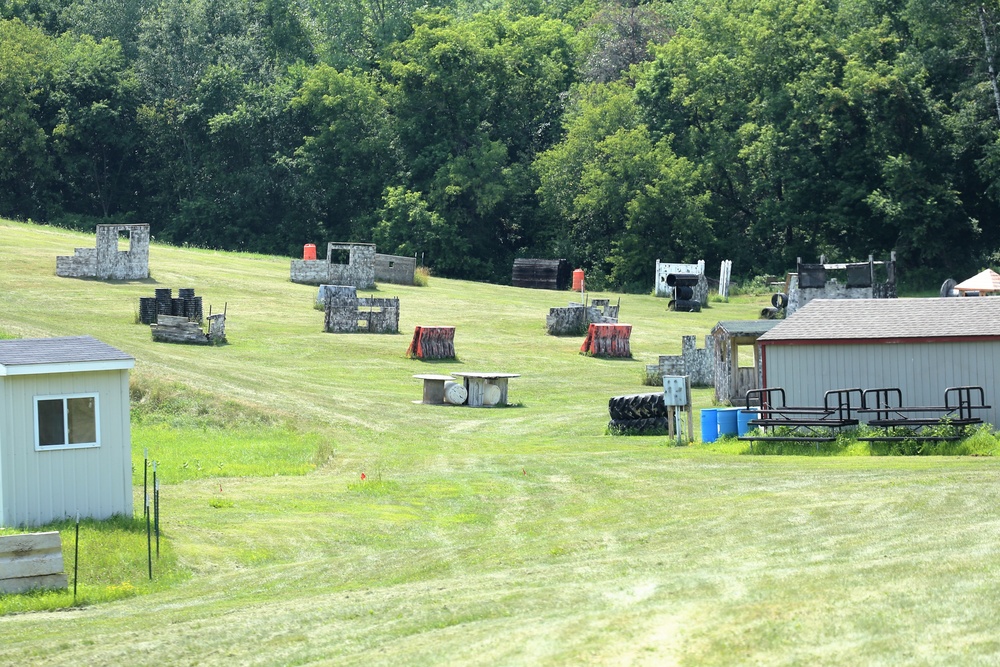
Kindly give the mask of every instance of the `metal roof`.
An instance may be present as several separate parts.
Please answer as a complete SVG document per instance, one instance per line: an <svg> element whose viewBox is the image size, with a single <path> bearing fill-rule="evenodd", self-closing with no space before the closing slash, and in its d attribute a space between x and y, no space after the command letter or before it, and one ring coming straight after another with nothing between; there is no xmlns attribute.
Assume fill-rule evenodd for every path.
<svg viewBox="0 0 1000 667"><path fill-rule="evenodd" d="M718 329L724 330L731 335L736 336L742 336L761 335L769 331L779 324L781 320L737 320L735 321L721 321L713 328L713 332Z"/></svg>
<svg viewBox="0 0 1000 667"><path fill-rule="evenodd" d="M134 359L131 355L89 336L23 339L0 340L0 375L35 374L50 372L74 372L92 370L110 370L134 367Z"/></svg>
<svg viewBox="0 0 1000 667"><path fill-rule="evenodd" d="M948 298L859 299L818 299L810 302L760 338L761 343L785 341L866 341L870 340L994 338L1000 340L1000 297L952 297Z"/></svg>

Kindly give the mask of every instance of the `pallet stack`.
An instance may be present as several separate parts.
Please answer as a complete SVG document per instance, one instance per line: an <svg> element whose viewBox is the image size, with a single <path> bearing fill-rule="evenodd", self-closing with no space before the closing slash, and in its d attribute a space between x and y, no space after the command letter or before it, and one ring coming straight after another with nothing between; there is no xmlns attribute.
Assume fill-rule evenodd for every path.
<svg viewBox="0 0 1000 667"><path fill-rule="evenodd" d="M631 325L625 324L607 324L593 323L589 325L587 336L581 348L581 352L593 356L631 358L630 341Z"/></svg>
<svg viewBox="0 0 1000 667"><path fill-rule="evenodd" d="M454 339L455 327L447 326L416 326L412 341L406 353L407 357L422 359L449 359L455 357Z"/></svg>

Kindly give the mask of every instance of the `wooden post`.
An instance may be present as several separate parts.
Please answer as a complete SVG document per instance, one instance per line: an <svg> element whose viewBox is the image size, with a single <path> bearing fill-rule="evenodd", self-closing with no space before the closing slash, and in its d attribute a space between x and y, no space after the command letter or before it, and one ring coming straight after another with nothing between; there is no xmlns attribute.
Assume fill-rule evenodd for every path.
<svg viewBox="0 0 1000 667"><path fill-rule="evenodd" d="M687 399L687 405L685 406L688 418L688 443L693 442L693 414L690 376L685 376L685 380Z"/></svg>

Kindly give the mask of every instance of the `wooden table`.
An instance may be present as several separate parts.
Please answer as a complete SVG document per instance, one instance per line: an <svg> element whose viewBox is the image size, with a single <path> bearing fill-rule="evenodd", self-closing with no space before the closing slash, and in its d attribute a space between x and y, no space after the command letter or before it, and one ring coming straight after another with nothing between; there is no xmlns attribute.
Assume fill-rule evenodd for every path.
<svg viewBox="0 0 1000 667"><path fill-rule="evenodd" d="M412 377L423 380L423 397L421 403L426 404L444 404L444 388L445 382L454 381L454 377L448 375L426 374L419 374Z"/></svg>
<svg viewBox="0 0 1000 667"><path fill-rule="evenodd" d="M467 372L454 372L453 376L463 378L464 385L468 392L467 405L471 407L485 407L483 400L487 385L496 385L500 390L500 397L495 406L507 406L507 391L508 379L519 377L519 374L505 373Z"/></svg>

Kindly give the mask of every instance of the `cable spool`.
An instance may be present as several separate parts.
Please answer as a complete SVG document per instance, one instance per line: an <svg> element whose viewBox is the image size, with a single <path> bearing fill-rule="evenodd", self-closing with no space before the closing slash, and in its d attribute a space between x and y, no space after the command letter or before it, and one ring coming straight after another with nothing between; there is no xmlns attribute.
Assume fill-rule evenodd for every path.
<svg viewBox="0 0 1000 667"><path fill-rule="evenodd" d="M486 384L483 394L483 406L494 406L498 404L501 398L502 393L499 386L492 384Z"/></svg>
<svg viewBox="0 0 1000 667"><path fill-rule="evenodd" d="M788 302L788 298L787 294L781 293L776 293L772 295L771 302L772 306L777 309L783 309L787 307Z"/></svg>
<svg viewBox="0 0 1000 667"><path fill-rule="evenodd" d="M959 284L953 279L949 278L943 282L940 288L940 297L944 298L953 296L957 294L957 291L954 295L956 285Z"/></svg>
<svg viewBox="0 0 1000 667"><path fill-rule="evenodd" d="M443 399L447 403L456 405L460 405L464 404L468 397L468 393L464 385L453 381L446 381L444 385Z"/></svg>

